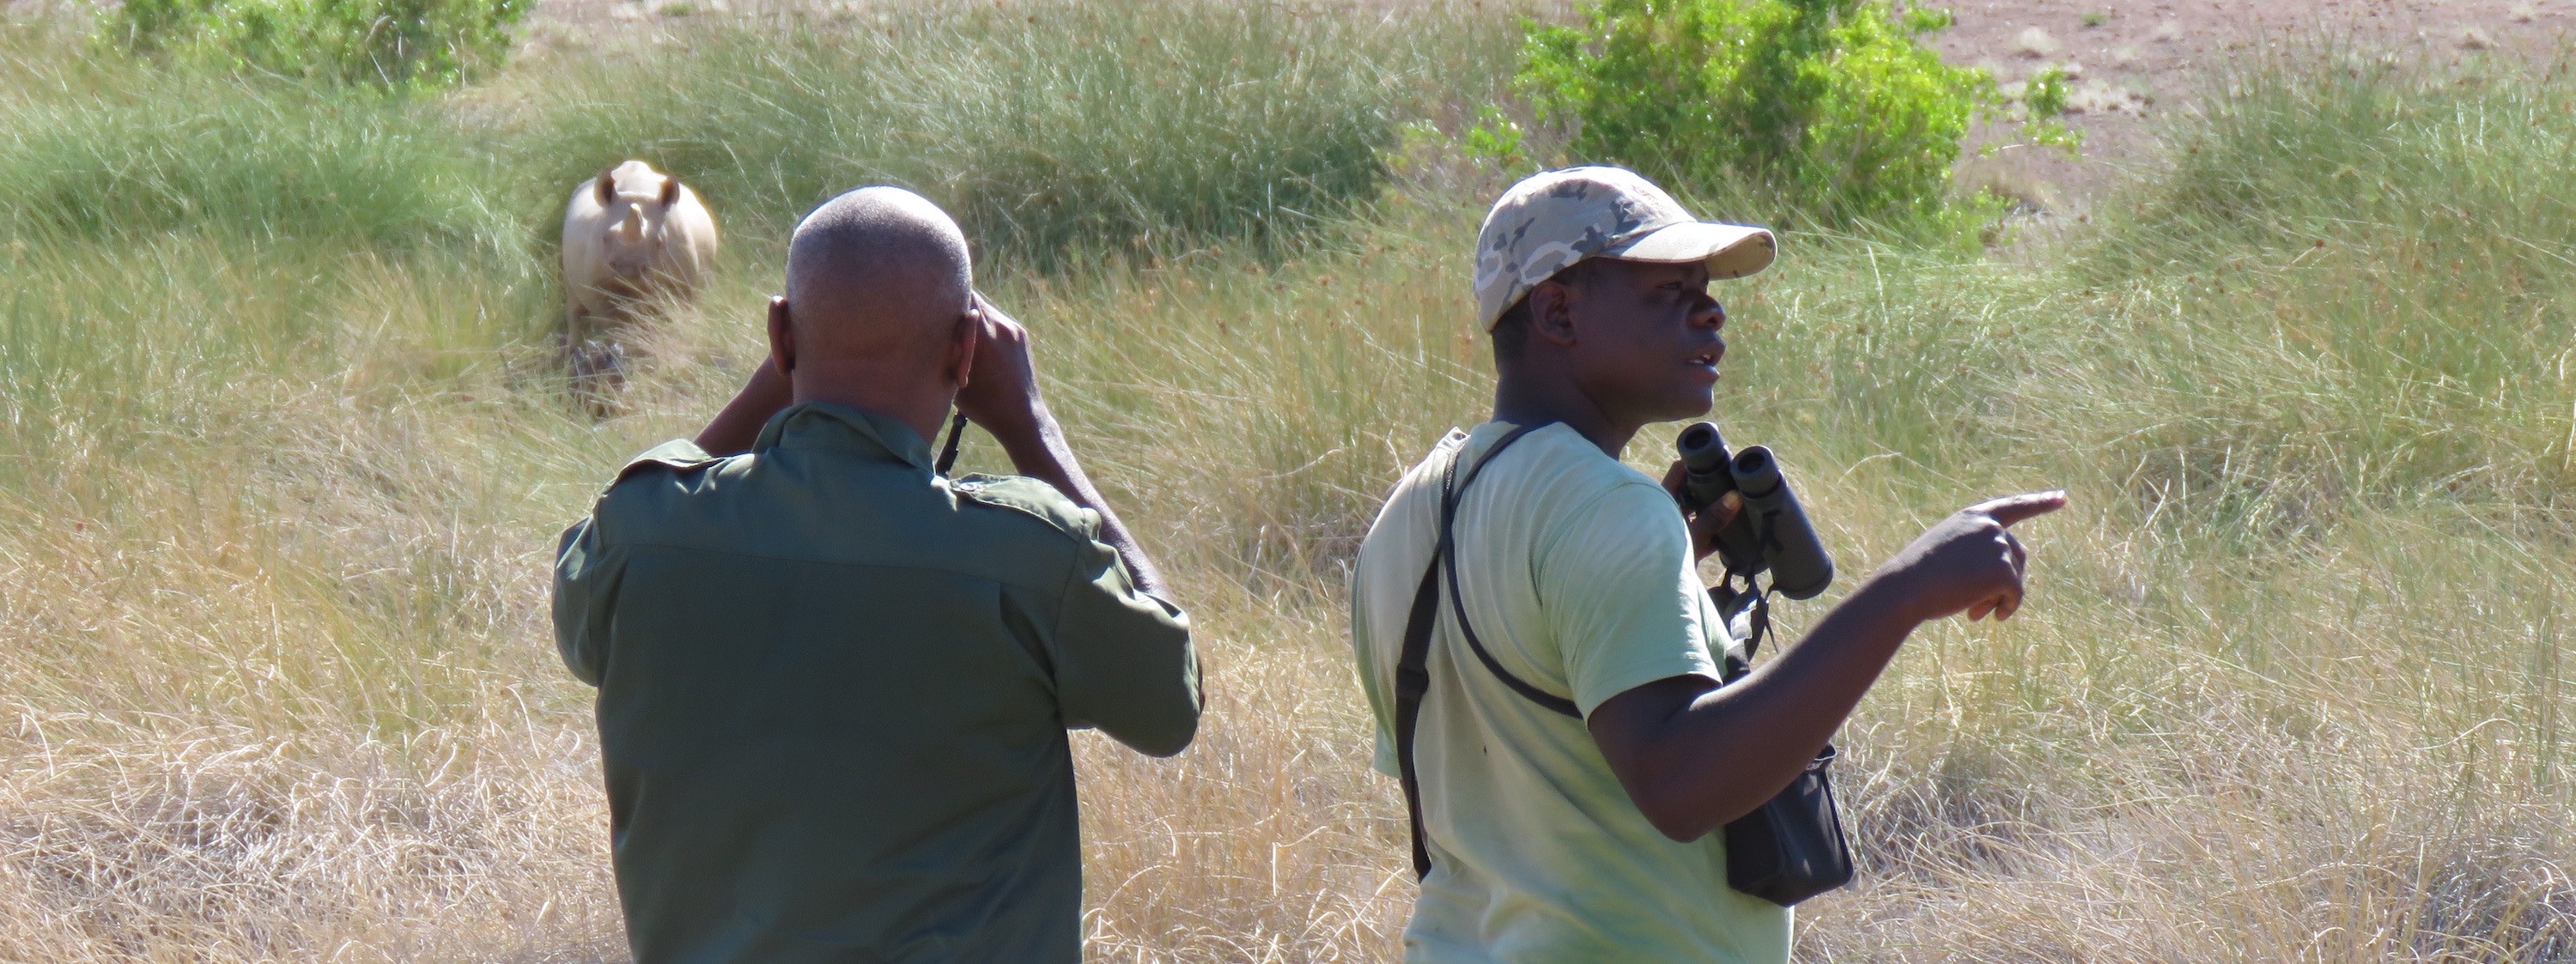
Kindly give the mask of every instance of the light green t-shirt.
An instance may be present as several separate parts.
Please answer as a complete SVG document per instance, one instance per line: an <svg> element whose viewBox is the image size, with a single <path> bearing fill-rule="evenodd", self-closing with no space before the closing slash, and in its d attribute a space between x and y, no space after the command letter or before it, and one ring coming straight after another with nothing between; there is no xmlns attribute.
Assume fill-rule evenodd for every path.
<svg viewBox="0 0 2576 964"><path fill-rule="evenodd" d="M1430 679L1414 747L1433 866L1404 937L1407 962L1787 962L1792 914L1727 886L1722 834L1678 844L1656 830L1627 796L1583 724L1520 697L1475 659L1444 601L1427 660ZM1478 636L1500 665L1541 690L1569 697L1586 714L1622 691L1680 674L1718 675L1710 640L1721 625L1698 580L1681 516L1658 483L1606 455L1566 425L1536 430L1510 446L1468 489L1456 523L1460 591ZM1410 606L1437 539L1442 472L1463 444L1460 479L1513 425L1490 422L1463 436L1454 431L1398 484L1364 541L1351 581L1357 668L1377 721L1377 769L1395 775L1393 680Z"/></svg>

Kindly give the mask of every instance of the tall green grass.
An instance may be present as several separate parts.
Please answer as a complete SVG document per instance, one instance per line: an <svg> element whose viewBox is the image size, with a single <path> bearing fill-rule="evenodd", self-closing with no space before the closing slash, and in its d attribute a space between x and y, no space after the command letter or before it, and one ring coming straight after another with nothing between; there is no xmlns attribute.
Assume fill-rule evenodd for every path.
<svg viewBox="0 0 2576 964"><path fill-rule="evenodd" d="M2124 212L2083 262L2082 281L2132 322L2095 356L2135 368L2125 380L2178 416L2117 449L2138 455L2142 443L2195 451L2173 469L2142 468L2147 482L2245 488L2257 514L2293 516L2353 500L2455 496L2560 509L2576 474L2568 351L2576 320L2566 308L2576 291L2576 196L2565 189L2564 160L2576 146L2576 86L2495 65L2428 77L2343 51L2253 63L2218 81L2232 95L2216 100L2206 121L2174 142L2175 170ZM2104 437L2135 414L2096 408ZM2119 377L2093 363L2080 380Z"/></svg>
<svg viewBox="0 0 2576 964"><path fill-rule="evenodd" d="M187 72L104 71L98 66L67 64L34 69L0 107L0 175L10 186L10 204L0 208L0 235L31 244L44 238L127 239L180 230L210 230L233 242L333 239L387 249L447 243L504 247L520 220L494 208L492 192L478 180L487 169L433 113L404 102L348 91Z"/></svg>
<svg viewBox="0 0 2576 964"><path fill-rule="evenodd" d="M800 213L833 192L873 180L909 183L939 198L967 223L989 264L1084 272L1101 257L1120 264L1234 248L1284 256L1376 201L1389 182L1382 151L1406 121L1440 109L1453 90L1499 85L1512 51L1509 24L1450 7L1376 11L1155 2L914 5L862 14L789 11L692 23L662 44L608 42L594 55L544 62L442 99L89 58L70 36L16 28L0 40L0 75L13 83L0 104L0 263L25 280L0 297L0 378L16 449L38 453L77 439L136 439L136 426L220 416L214 398L272 380L301 381L337 365L436 378L474 367L503 367L517 387L544 390L537 355L554 321L553 233L569 188L615 160L641 155L699 186L736 253L722 291L775 285L774 256ZM429 353L392 361L390 343Z"/></svg>
<svg viewBox="0 0 2576 964"><path fill-rule="evenodd" d="M642 157L698 183L726 224L773 240L816 202L871 181L906 184L942 202L1000 262L1059 267L1089 258L1180 253L1216 243L1285 241L1371 202L1388 179L1384 157L1402 126L1464 90L1498 87L1516 49L1508 25L1453 4L1371 9L1145 0L1141 2L898 5L824 17L802 12L687 35L686 42L566 65L561 76L544 77L544 133L514 146L519 165L569 184L622 157Z"/></svg>

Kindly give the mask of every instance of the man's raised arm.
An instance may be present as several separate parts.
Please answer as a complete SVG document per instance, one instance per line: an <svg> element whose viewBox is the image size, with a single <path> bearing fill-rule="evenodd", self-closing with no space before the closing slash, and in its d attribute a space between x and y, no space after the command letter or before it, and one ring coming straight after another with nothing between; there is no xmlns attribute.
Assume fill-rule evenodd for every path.
<svg viewBox="0 0 2576 964"><path fill-rule="evenodd" d="M2004 497L1974 505L1945 519L1880 568L1796 644L1731 685L1696 676L1672 677L1622 692L1596 707L1586 725L1631 799L1658 830L1677 840L1691 841L1756 809L1790 783L1841 725L1913 629L1925 622L1964 612L1972 618L2009 618L2021 605L2027 552L2007 529L2017 522L2058 509L2067 501L2062 491ZM1693 519L1694 531L1723 525L1724 519Z"/></svg>
<svg viewBox="0 0 2576 964"><path fill-rule="evenodd" d="M1040 397L1025 329L978 294L974 295L975 343L970 379L955 399L957 408L999 441L1018 473L1047 482L1075 503L1101 515L1101 540L1115 548L1140 589L1167 600L1171 597L1164 579L1082 470L1062 430ZM789 380L767 359L694 441L703 450L718 457L748 451L769 418L792 403ZM773 298L772 312L783 310L783 302Z"/></svg>
<svg viewBox="0 0 2576 964"><path fill-rule="evenodd" d="M957 398L957 409L1000 441L1018 473L1047 482L1077 504L1100 515L1100 540L1114 548L1132 575L1137 588L1166 600L1172 599L1164 579L1083 472L1063 432L1041 398L1026 329L978 294L973 298L978 318L971 376Z"/></svg>
<svg viewBox="0 0 2576 964"><path fill-rule="evenodd" d="M1139 751L1162 757L1179 752L1193 739L1202 704L1197 664L1186 617L1174 603L1167 584L1082 470L1062 430L1040 398L1026 329L978 295L974 354L968 382L957 398L957 408L1001 442L1019 474L1047 482L1071 501L1099 515L1096 556L1084 562L1064 598L1055 635L1057 695L1068 723L1094 726Z"/></svg>

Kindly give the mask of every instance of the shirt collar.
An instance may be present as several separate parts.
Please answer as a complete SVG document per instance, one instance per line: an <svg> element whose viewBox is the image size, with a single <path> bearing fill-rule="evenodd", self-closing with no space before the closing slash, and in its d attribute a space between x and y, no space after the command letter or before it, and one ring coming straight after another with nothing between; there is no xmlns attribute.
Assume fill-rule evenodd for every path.
<svg viewBox="0 0 2576 964"><path fill-rule="evenodd" d="M906 424L893 417L833 403L816 401L793 405L777 413L768 421L751 448L757 453L774 447L830 449L903 461L929 474L934 471L928 442Z"/></svg>

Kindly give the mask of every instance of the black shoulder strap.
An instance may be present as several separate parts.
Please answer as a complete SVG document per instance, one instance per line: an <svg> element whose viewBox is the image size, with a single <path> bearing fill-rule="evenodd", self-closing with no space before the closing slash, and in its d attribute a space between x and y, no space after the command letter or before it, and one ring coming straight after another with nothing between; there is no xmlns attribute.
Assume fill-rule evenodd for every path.
<svg viewBox="0 0 2576 964"><path fill-rule="evenodd" d="M1438 595L1435 587L1440 569L1437 565L1427 566L1410 612L1396 675L1396 737L1401 786L1408 806L1414 866L1418 879L1427 876L1431 863L1426 847L1419 782L1414 761L1413 746L1422 700L1428 689L1427 650L1433 621L1436 616Z"/></svg>
<svg viewBox="0 0 2576 964"><path fill-rule="evenodd" d="M1509 672L1485 648L1473 630L1463 603L1457 572L1454 532L1454 520L1458 506L1462 503L1465 486L1507 445L1529 430L1526 426L1500 441L1476 467L1454 493L1444 488L1442 527L1436 559L1446 570L1449 597L1463 638L1484 667L1519 695L1540 706L1567 717L1580 718L1579 708L1572 700L1550 694Z"/></svg>
<svg viewBox="0 0 2576 964"><path fill-rule="evenodd" d="M1542 425L1518 427L1497 442L1469 473L1466 482L1452 486L1458 462L1465 456L1463 443L1444 471L1441 508L1442 529L1431 565L1427 566L1410 610L1395 676L1396 740L1400 782L1407 801L1416 878L1426 877L1431 867L1422 813L1421 795L1413 748L1422 701L1428 688L1427 654L1439 606L1438 584L1444 558L1450 554L1450 529L1458 494L1507 446ZM1475 652L1492 668L1492 660L1478 644ZM1508 674L1500 674L1507 682L1527 686ZM1462 609L1460 626L1466 626Z"/></svg>

